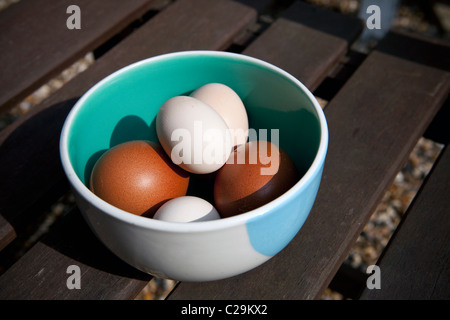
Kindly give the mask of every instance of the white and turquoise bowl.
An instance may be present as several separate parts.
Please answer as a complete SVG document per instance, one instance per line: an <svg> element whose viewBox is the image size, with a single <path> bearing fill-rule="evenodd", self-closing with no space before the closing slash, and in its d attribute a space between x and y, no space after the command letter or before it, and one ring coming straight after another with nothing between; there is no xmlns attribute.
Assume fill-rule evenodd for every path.
<svg viewBox="0 0 450 320"><path fill-rule="evenodd" d="M328 144L328 131L325 117L318 102L307 88L290 74L271 64L245 55L213 51L187 51L162 55L137 62L115 72L98 83L82 96L68 115L61 133L60 151L63 168L71 185L81 212L94 233L114 254L138 269L156 276L184 281L210 281L234 276L250 270L264 263L284 248L294 237L307 219L319 188ZM113 146L129 140L156 140L155 118L159 108L167 99L177 95L188 94L200 86L214 82L223 83L234 89L246 105L250 128L267 130L278 129L280 146L290 155L302 177L293 187L276 199L252 211L220 220L186 223L165 222L128 213L108 204L90 191L87 185L93 165L103 152Z"/></svg>

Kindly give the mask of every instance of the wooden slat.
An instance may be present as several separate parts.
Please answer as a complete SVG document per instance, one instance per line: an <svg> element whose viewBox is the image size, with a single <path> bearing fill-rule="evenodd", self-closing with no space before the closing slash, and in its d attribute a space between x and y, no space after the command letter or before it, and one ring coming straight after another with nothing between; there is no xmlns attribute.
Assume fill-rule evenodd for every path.
<svg viewBox="0 0 450 320"><path fill-rule="evenodd" d="M57 142L63 120L79 96L100 79L121 67L141 59L168 52L198 49L220 50L229 45L235 36L256 19L256 12L251 8L232 1L224 0L211 1L207 0L179 0L152 19L103 56L90 68L62 88L35 111L9 129L2 145L8 144L15 155L10 157L2 151L0 170L4 170L1 176L8 177L9 187L2 181L1 201L3 213L8 205L16 210L9 213L16 216L27 211L22 204L27 201L30 205L42 197L48 197L46 190L52 190L66 180L59 163L58 147ZM47 277L57 272L62 272L66 280L65 270L59 270L58 261L67 261L61 256L69 253L48 249L47 245L41 243L30 253L32 257L43 255L46 259L33 263L30 269L21 263L13 266L0 277L0 288L14 283L17 273L30 278L29 286L39 286L43 284L36 275ZM85 298L98 298L101 291L101 298L114 297L115 293L103 293L111 285L108 281L118 281L114 279L108 280L99 275L99 282L95 281L98 270L87 265L83 275L92 279L90 287L85 293ZM141 280L127 279L120 285L127 286L142 286ZM76 247L69 254L70 258L77 257L84 248ZM52 292L48 290L39 294L39 298L55 298ZM8 198L3 192L13 195L19 195L14 203L8 203ZM23 291L20 298L34 298L32 291ZM24 168L31 175L23 176L18 168ZM44 139L41 137L54 137L55 143L50 143L48 138ZM78 294L71 290L65 297ZM57 124L44 125L47 121L52 121ZM46 152L38 151L46 145ZM29 187L36 182L40 187ZM65 238L60 240L60 245L64 245ZM28 148L29 144L35 145L32 149ZM82 233L73 237L83 237ZM8 139L15 140L9 144Z"/></svg>
<svg viewBox="0 0 450 320"><path fill-rule="evenodd" d="M389 243L378 263L381 272L380 279L381 289L365 289L360 299L397 299L420 300L437 299L448 300L450 296L450 201L448 195L450 188L450 151L448 146L440 156L415 199Z"/></svg>
<svg viewBox="0 0 450 320"><path fill-rule="evenodd" d="M113 254L100 243L91 231L78 210L74 210L53 229L51 234L38 243L4 275L0 279L0 299L128 299L137 295L152 277L133 268L132 268ZM68 273L68 266L77 265L80 269L80 289L69 289L67 285L67 279L72 275L72 271Z"/></svg>
<svg viewBox="0 0 450 320"><path fill-rule="evenodd" d="M65 117L70 110L70 104L75 103L76 99L70 99L65 103L55 104L51 110L46 110L32 115L28 115L0 133L0 175L2 179L0 185L0 213L3 218L0 222L0 250L20 233L22 228L45 208L65 193L69 188L64 176L59 157L59 136Z"/></svg>
<svg viewBox="0 0 450 320"><path fill-rule="evenodd" d="M79 97L94 84L112 72L133 62L163 53L183 50L204 49L213 49L218 50L226 48L239 33L250 23L256 19L256 12L249 7L227 0L216 1L213 5L207 4L205 0L196 0L190 5L185 1L179 1L152 19L144 26L124 40L118 48L110 51L86 71L78 76L37 108L0 133L0 174L2 181L0 188L0 213L10 224L0 225L1 234L9 235L13 229L19 228L24 217L36 211L36 207L41 207L60 196L67 188L66 180L59 160L59 136L65 117ZM0 238L0 249L2 243Z"/></svg>
<svg viewBox="0 0 450 320"><path fill-rule="evenodd" d="M0 68L2 72L0 78L0 112L17 103L52 77L88 52L92 50L145 13L151 4L152 0L137 0L123 1L119 0L101 1L79 0L75 1L63 0L56 1L50 0L35 0L33 1L21 1L0 13ZM81 29L69 30L65 24L70 15L66 13L68 5L79 5L81 12Z"/></svg>
<svg viewBox="0 0 450 320"><path fill-rule="evenodd" d="M297 1L256 41L247 48L244 53L269 62L289 72L296 77L312 91L321 83L337 63L345 55L348 46L361 30L362 25L360 20L342 15L331 11L325 10Z"/></svg>
<svg viewBox="0 0 450 320"><path fill-rule="evenodd" d="M329 130L329 147L321 185L313 209L301 230L287 247L266 263L252 271L226 280L204 283L181 283L168 298L172 299L312 299L320 297L348 253L387 188L390 184L450 90L450 76L447 72L413 61L415 55L409 51L409 61L387 53L389 48L385 47L383 52L375 51L368 57L325 109ZM403 46L411 40L411 46L415 41L406 37L401 39L403 47L398 48L392 43L397 55L402 49L408 52L409 46ZM424 52L415 52L419 55Z"/></svg>

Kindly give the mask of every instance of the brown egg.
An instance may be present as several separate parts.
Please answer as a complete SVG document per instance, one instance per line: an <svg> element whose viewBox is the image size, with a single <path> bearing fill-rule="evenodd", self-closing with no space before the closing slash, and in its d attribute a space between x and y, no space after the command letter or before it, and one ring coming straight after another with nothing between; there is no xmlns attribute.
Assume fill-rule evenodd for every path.
<svg viewBox="0 0 450 320"><path fill-rule="evenodd" d="M91 175L90 184L91 191L108 203L133 214L151 217L164 202L172 198L186 195L189 182L189 174L173 164L160 145L154 142L146 141L129 141L116 146L105 152L95 164Z"/></svg>
<svg viewBox="0 0 450 320"><path fill-rule="evenodd" d="M234 151L229 160L217 173L214 184L214 197L215 205L222 217L228 217L243 213L259 207L273 200L281 195L294 185L300 178L297 170L294 164L285 151L270 142L262 141L252 141L238 147Z"/></svg>

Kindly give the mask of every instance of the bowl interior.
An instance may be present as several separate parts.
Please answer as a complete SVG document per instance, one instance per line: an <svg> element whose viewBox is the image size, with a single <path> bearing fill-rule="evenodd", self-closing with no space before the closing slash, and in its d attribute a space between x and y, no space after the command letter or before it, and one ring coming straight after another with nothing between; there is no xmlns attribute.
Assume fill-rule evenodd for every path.
<svg viewBox="0 0 450 320"><path fill-rule="evenodd" d="M279 69L261 61L241 55L202 51L166 55L142 61L120 70L99 83L80 99L74 111L75 115L68 131L67 144L70 161L78 178L85 184L89 182L90 173L97 159L108 149L122 142L139 139L158 141L155 126L155 118L160 106L168 99L177 95L186 95L204 84L218 82L229 86L240 96L247 110L250 128L254 128L258 138L263 139L265 131L268 139L273 141L271 129L279 130L279 145L290 155L301 174L306 172L311 165L319 148L321 133L319 117L313 103L308 95L293 78Z"/></svg>

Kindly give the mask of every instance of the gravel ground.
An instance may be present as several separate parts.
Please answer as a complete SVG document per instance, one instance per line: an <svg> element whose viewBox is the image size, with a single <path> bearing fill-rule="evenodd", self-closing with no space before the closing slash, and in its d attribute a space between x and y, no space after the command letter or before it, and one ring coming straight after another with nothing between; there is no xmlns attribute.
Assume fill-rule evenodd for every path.
<svg viewBox="0 0 450 320"><path fill-rule="evenodd" d="M393 233L421 184L441 150L442 146L426 139L421 138L411 154L409 160L397 176L394 182L384 196L383 200L373 214L344 263L348 264L355 268L365 272L367 266L374 264ZM94 61L94 56L91 52L21 102L7 113L0 116L0 130L28 111L77 75L87 69ZM410 1L410 6L401 6L394 22L395 26L430 35L436 34L440 28L428 21L424 15L418 8L415 1ZM55 219L64 214L68 207L74 204L72 195L68 194L50 209L46 218L42 223L42 227L36 230L29 239L23 242L16 255L20 255L45 232ZM153 279L142 291L136 299L163 299L177 282L167 280ZM360 0L310 0L308 2L347 14L356 14L359 9ZM339 293L327 289L321 299L344 299ZM4 8L20 0L0 0L0 11Z"/></svg>

